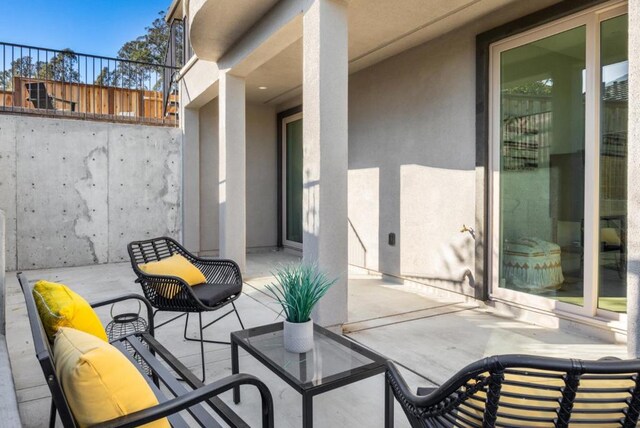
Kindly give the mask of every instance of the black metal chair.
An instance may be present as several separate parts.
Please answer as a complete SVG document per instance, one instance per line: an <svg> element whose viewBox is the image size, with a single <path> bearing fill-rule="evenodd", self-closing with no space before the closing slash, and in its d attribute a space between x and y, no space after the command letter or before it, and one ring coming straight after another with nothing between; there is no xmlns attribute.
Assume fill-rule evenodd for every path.
<svg viewBox="0 0 640 428"><path fill-rule="evenodd" d="M421 388L415 393L410 390L394 363L389 362L386 377L389 385L413 427L566 427L570 426L593 427L636 427L640 410L640 360L626 360L610 359L595 361L588 361L519 355L502 355L483 359L467 366L438 388Z"/></svg>
<svg viewBox="0 0 640 428"><path fill-rule="evenodd" d="M35 108L39 109L56 110L54 103L56 101L71 105L70 106L70 110L74 113L77 102L67 100L49 95L47 88L44 82L32 82L24 84L28 91L28 96L27 100L33 104Z"/></svg>
<svg viewBox="0 0 640 428"><path fill-rule="evenodd" d="M230 342L203 339L203 330L230 314L234 311L243 330L244 326L236 308L234 302L241 294L243 285L241 273L237 264L233 260L219 259L205 259L194 256L172 238L161 237L142 241L135 241L128 244L128 251L132 267L138 278L136 282L141 284L144 294L154 308L154 317L159 311L183 313L155 326L157 328L186 315L184 331L184 340L200 342L202 370L202 380L205 381L204 343L225 344L230 344ZM175 254L180 254L201 270L206 279L206 283L198 285L190 286L180 278L171 276L150 275L141 270L138 265L164 259ZM187 337L187 329L190 313L198 313L200 338L194 339ZM203 326L202 321L202 313L218 310L230 304L233 308L209 323Z"/></svg>

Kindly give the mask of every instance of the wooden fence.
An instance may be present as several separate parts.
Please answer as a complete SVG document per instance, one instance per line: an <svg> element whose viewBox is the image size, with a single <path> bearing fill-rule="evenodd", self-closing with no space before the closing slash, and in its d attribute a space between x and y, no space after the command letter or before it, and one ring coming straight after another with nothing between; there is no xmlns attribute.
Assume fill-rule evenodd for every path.
<svg viewBox="0 0 640 428"><path fill-rule="evenodd" d="M138 122L176 126L178 117L178 99L177 94L170 94L167 111L163 113L163 95L161 91L134 89L81 83L56 81L22 77L13 77L11 89L0 90L0 110L22 113L33 113L45 115L60 115L117 121Z"/></svg>

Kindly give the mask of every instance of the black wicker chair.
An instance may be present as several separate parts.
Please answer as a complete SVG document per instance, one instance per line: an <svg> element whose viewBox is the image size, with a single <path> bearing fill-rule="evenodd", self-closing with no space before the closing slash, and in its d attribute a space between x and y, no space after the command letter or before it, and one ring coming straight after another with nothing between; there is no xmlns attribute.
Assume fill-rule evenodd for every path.
<svg viewBox="0 0 640 428"><path fill-rule="evenodd" d="M132 267L138 278L136 282L141 284L144 294L154 308L154 316L160 311L183 313L155 326L160 327L185 315L184 340L200 342L202 370L202 380L205 381L204 343L230 344L227 342L203 339L203 330L230 314L234 311L243 330L244 326L236 308L234 302L242 293L242 277L238 266L233 260L217 259L205 259L194 256L173 239L166 237L161 237L148 240L131 242L128 246L128 251ZM194 286L190 286L179 277L151 275L144 272L139 268L139 264L162 260L175 254L180 254L201 270L206 278L206 283ZM187 337L187 329L190 313L198 313L200 338L194 339ZM209 323L203 326L202 321L202 312L209 312L218 310L230 304L233 308Z"/></svg>
<svg viewBox="0 0 640 428"><path fill-rule="evenodd" d="M486 358L468 365L439 388L419 388L415 394L408 387L395 365L389 361L386 376L389 385L413 427L566 427L570 426L591 427L636 427L640 410L640 360L625 360L611 359L595 361L588 361L519 355L505 355Z"/></svg>

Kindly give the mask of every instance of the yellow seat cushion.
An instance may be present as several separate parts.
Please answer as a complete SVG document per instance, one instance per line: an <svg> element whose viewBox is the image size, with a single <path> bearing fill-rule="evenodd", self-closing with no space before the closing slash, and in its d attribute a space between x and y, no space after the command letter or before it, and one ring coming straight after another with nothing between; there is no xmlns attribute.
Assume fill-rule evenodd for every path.
<svg viewBox="0 0 640 428"><path fill-rule="evenodd" d="M51 342L59 328L64 327L71 327L91 334L105 341L108 340L102 323L93 309L86 300L66 286L62 284L41 280L35 284L32 292L42 323Z"/></svg>
<svg viewBox="0 0 640 428"><path fill-rule="evenodd" d="M116 348L92 335L72 328L61 327L56 335L54 343L54 360L56 368L56 374L61 384L72 412L80 427L84 427L106 421L148 408L158 404L157 398L144 378L131 361ZM170 426L166 418L144 425L144 427L162 428Z"/></svg>
<svg viewBox="0 0 640 428"><path fill-rule="evenodd" d="M174 254L173 256L157 261L139 265L140 270L151 275L172 276L180 278L191 286L201 284L206 282L206 278L201 271L184 257L178 254ZM166 298L172 298L181 290L177 287L167 286L159 289L158 292Z"/></svg>

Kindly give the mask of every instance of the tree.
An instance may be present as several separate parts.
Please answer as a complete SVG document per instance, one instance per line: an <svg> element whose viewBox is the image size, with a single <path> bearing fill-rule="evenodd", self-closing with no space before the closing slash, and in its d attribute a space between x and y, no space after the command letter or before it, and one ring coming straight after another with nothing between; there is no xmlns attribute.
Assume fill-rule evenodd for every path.
<svg viewBox="0 0 640 428"><path fill-rule="evenodd" d="M165 14L162 10L149 27L145 27L146 34L124 44L118 53L118 58L155 64L162 64L169 39L169 35L170 29L165 20Z"/></svg>
<svg viewBox="0 0 640 428"><path fill-rule="evenodd" d="M35 61L32 56L23 56L12 61L9 69L3 71L0 75L0 87L7 90L13 90L13 77L21 77L42 79L69 82L80 82L80 74L77 69L78 58L72 50L68 49L64 49L53 56L48 62L42 61Z"/></svg>
<svg viewBox="0 0 640 428"><path fill-rule="evenodd" d="M103 67L98 76L94 80L94 85L105 86L113 86L115 83L114 72L110 71L108 67Z"/></svg>
<svg viewBox="0 0 640 428"><path fill-rule="evenodd" d="M553 87L553 83L552 79L542 79L544 80L531 81L515 86L508 88L503 89L503 93L508 94L519 95L542 96L551 96Z"/></svg>
<svg viewBox="0 0 640 428"><path fill-rule="evenodd" d="M36 76L39 64L35 63L32 57L28 56L24 56L15 60L11 62L10 72L13 76L34 77Z"/></svg>
<svg viewBox="0 0 640 428"><path fill-rule="evenodd" d="M69 82L80 82L80 74L77 68L78 60L78 56L70 49L64 49L56 54L48 63L38 63L37 71L38 77L49 80Z"/></svg>
<svg viewBox="0 0 640 428"><path fill-rule="evenodd" d="M161 65L164 61L171 33L170 27L165 20L165 14L162 10L149 27L145 28L146 33L124 44L118 52L118 58L124 60L144 63L148 65L123 62L118 63L114 76L119 85L126 87L145 87L149 89L158 90L162 85L163 74ZM181 66L182 54L182 26L176 26L174 32L176 47L176 56L180 61L176 66Z"/></svg>
<svg viewBox="0 0 640 428"><path fill-rule="evenodd" d="M13 90L13 77L38 77L38 68L41 67L40 63L36 63L30 56L23 56L16 59L11 62L9 69L3 71L0 75L0 87L4 90Z"/></svg>

